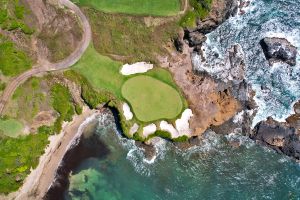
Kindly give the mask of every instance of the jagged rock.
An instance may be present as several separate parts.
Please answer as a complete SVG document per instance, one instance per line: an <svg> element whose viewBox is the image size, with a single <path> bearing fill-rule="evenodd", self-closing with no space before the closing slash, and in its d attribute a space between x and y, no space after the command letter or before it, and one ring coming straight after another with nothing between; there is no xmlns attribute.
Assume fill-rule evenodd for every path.
<svg viewBox="0 0 300 200"><path fill-rule="evenodd" d="M181 38L179 37L178 37L174 39L174 45L177 51L181 53L183 52L183 42Z"/></svg>
<svg viewBox="0 0 300 200"><path fill-rule="evenodd" d="M265 144L266 145L274 149L278 152L280 152L292 157L296 159L300 159L300 139L296 129L288 124L286 123L280 123L276 121L269 117L267 121L263 121L257 124L251 136L250 137L259 143Z"/></svg>
<svg viewBox="0 0 300 200"><path fill-rule="evenodd" d="M184 39L187 39L188 42L190 47L192 47L200 45L204 42L205 42L207 38L206 37L205 35L196 31L197 32L193 32L185 31L185 34Z"/></svg>
<svg viewBox="0 0 300 200"><path fill-rule="evenodd" d="M269 60L270 64L281 61L286 63L292 66L295 66L296 64L297 48L294 46L287 40L283 38L265 38L260 41L260 44L267 60Z"/></svg>

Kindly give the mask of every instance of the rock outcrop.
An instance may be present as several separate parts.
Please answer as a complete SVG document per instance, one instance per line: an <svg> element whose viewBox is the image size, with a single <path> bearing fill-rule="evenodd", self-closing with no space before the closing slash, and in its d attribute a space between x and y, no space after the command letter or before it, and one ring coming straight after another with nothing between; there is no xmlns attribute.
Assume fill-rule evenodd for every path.
<svg viewBox="0 0 300 200"><path fill-rule="evenodd" d="M234 16L237 12L238 8L237 0L213 0L209 14L206 18L202 20L198 19L197 22L197 27L195 28L186 28L185 31L184 39L188 41L189 46L194 48L195 51L200 52L202 43L206 41L206 37L205 34L209 33L216 29L219 25L226 21L230 16Z"/></svg>
<svg viewBox="0 0 300 200"><path fill-rule="evenodd" d="M287 40L283 38L268 38L268 37L261 40L260 43L266 58L270 63L272 65L273 63L282 61L292 66L295 66L296 64L297 48L294 46Z"/></svg>
<svg viewBox="0 0 300 200"><path fill-rule="evenodd" d="M288 123L281 123L274 120L270 117L265 121L263 121L257 124L253 132L250 137L257 142L268 146L280 153L286 154L286 155L294 158L298 160L300 160L300 139L298 131Z"/></svg>

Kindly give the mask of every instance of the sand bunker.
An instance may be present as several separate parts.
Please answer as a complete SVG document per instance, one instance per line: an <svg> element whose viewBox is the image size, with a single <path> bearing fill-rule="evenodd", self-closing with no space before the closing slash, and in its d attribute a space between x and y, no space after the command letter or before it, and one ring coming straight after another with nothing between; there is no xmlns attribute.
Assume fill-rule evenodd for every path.
<svg viewBox="0 0 300 200"><path fill-rule="evenodd" d="M146 138L150 135L156 132L157 128L155 124L151 124L149 125L144 127L143 130L143 137Z"/></svg>
<svg viewBox="0 0 300 200"><path fill-rule="evenodd" d="M152 69L153 69L153 64L148 63L144 62L138 62L130 65L128 64L123 65L121 70L121 74L126 76L140 73L144 73Z"/></svg>
<svg viewBox="0 0 300 200"><path fill-rule="evenodd" d="M129 105L126 103L124 103L123 106L123 113L125 117L126 120L128 121L132 119L133 118L133 114L130 109Z"/></svg>
<svg viewBox="0 0 300 200"><path fill-rule="evenodd" d="M161 121L160 125L160 129L164 131L166 131L170 133L172 138L178 138L178 137L186 135L187 136L191 136L192 130L190 129L189 122L190 118L193 116L192 111L191 109L186 109L182 114L181 118L176 120L176 128L174 128L174 126L165 121Z"/></svg>
<svg viewBox="0 0 300 200"><path fill-rule="evenodd" d="M132 135L137 132L139 128L139 125L137 123L133 123L135 124L131 127L129 132L130 136L134 136Z"/></svg>

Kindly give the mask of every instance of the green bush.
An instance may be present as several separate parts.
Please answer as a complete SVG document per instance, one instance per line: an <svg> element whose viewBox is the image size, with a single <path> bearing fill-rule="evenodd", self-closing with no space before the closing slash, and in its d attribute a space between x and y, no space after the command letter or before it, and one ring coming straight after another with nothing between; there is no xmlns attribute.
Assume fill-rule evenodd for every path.
<svg viewBox="0 0 300 200"><path fill-rule="evenodd" d="M184 142L188 141L189 137L188 139L188 136L184 135L182 136L181 136L177 138L171 139L175 142Z"/></svg>

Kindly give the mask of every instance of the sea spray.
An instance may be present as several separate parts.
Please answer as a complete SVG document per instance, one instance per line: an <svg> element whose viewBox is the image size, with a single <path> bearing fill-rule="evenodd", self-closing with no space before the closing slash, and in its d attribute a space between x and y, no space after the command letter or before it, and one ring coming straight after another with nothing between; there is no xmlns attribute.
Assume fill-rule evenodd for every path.
<svg viewBox="0 0 300 200"><path fill-rule="evenodd" d="M229 19L221 25L214 31L207 35L207 42L203 45L205 61L204 63L198 55L194 55L193 60L196 69L201 70L205 70L214 75L222 72L224 64L224 59L228 48L235 44L239 44L243 49L245 55L246 73L246 79L256 93L255 100L259 107L257 114L254 119L252 126L254 127L256 123L267 118L269 116L273 116L274 119L282 121L292 112L291 104L300 98L300 56L299 52L300 48L300 4L292 0L280 0L274 1L260 0L256 0L251 2L244 15L238 15ZM278 63L271 67L265 57L259 43L264 37L280 37L287 38L292 44L298 48L297 65L293 67L288 66L283 63Z"/></svg>

